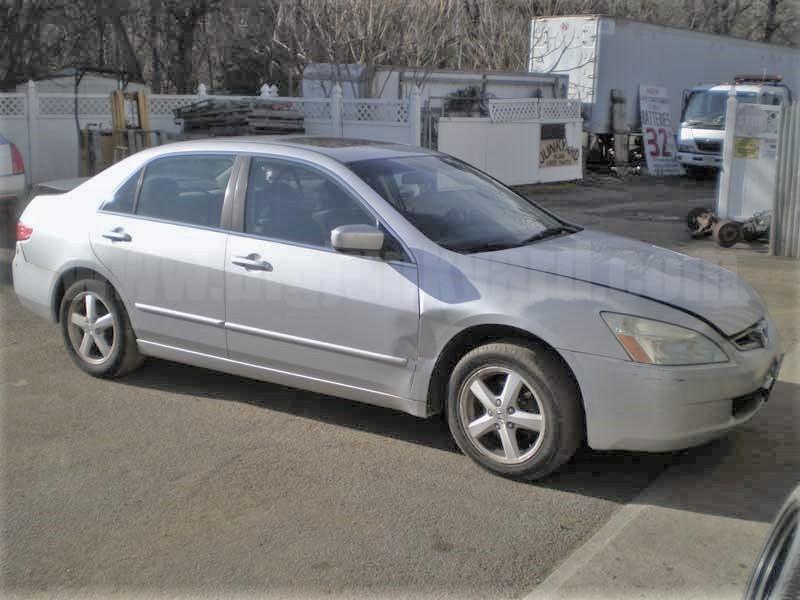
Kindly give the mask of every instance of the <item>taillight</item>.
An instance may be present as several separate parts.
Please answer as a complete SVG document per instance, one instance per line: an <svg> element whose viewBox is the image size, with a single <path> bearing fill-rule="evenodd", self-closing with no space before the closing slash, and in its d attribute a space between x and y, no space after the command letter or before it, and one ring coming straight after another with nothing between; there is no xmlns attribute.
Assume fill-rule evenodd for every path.
<svg viewBox="0 0 800 600"><path fill-rule="evenodd" d="M17 147L12 142L10 145L12 161L12 174L16 175L19 174L24 174L25 171L23 158Z"/></svg>
<svg viewBox="0 0 800 600"><path fill-rule="evenodd" d="M29 240L31 236L33 231L32 227L27 226L18 220L16 228L16 241L24 241Z"/></svg>

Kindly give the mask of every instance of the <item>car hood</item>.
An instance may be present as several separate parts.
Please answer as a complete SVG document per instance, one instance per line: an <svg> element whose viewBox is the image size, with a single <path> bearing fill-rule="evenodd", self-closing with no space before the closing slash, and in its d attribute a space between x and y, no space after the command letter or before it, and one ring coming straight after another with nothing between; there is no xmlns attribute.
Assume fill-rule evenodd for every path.
<svg viewBox="0 0 800 600"><path fill-rule="evenodd" d="M577 233L547 239L529 245L471 255L477 258L566 277L626 292L680 309L705 321L728 336L742 331L766 315L766 307L754 289L734 273L711 263L656 246L631 239L589 230L583 230Z"/></svg>

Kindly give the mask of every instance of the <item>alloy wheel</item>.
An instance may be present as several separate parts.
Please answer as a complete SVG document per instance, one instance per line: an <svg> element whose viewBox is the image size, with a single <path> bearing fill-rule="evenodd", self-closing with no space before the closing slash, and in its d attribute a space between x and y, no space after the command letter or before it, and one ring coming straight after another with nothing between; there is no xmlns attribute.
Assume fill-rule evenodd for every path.
<svg viewBox="0 0 800 600"><path fill-rule="evenodd" d="M526 461L538 451L542 443L546 425L543 407L532 386L518 371L502 366L487 366L477 370L467 378L461 388L459 396L459 417L467 437L477 450L494 461L504 464L518 464Z"/></svg>
<svg viewBox="0 0 800 600"><path fill-rule="evenodd" d="M81 360L94 365L103 363L112 353L117 342L118 320L102 298L93 292L87 291L79 294L72 300L68 313L69 321L67 325L70 341L74 350Z"/></svg>

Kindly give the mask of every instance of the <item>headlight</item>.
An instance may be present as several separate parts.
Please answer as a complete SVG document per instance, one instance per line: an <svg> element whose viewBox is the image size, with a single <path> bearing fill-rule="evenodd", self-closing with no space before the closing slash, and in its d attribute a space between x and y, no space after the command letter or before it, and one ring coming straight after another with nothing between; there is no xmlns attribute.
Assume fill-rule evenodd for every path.
<svg viewBox="0 0 800 600"><path fill-rule="evenodd" d="M679 144L678 147L678 151L681 152L685 152L690 153L694 151L693 147L689 145L685 144Z"/></svg>
<svg viewBox="0 0 800 600"><path fill-rule="evenodd" d="M615 313L605 312L600 315L632 360L641 363L661 365L684 365L728 362L728 357L720 347L706 336L693 330L659 321Z"/></svg>

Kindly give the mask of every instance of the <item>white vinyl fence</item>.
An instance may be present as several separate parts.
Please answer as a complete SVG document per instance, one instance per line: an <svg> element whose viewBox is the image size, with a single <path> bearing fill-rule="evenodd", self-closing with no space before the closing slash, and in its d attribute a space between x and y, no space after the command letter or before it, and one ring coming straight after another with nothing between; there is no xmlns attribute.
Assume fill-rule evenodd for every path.
<svg viewBox="0 0 800 600"><path fill-rule="evenodd" d="M782 115L777 156L775 207L772 224L771 250L774 255L800 258L800 100L785 107Z"/></svg>
<svg viewBox="0 0 800 600"><path fill-rule="evenodd" d="M110 94L82 94L77 97L77 125L75 113L76 96L68 93L38 93L33 82L29 82L26 93L0 94L0 133L17 145L25 160L28 183L78 176L80 168L78 130L88 127L112 128ZM304 98L274 97L266 93L255 97L233 97L238 100L249 99L254 102L288 105L293 110L303 112L306 133L312 135L358 138L419 145L421 132L420 102L418 93L412 93L408 100L362 99L342 99L341 87L336 86L330 98ZM182 130L182 124L174 118L174 110L210 98L233 98L229 96L213 96L205 93L205 86L200 85L197 94L183 95L148 95L151 129L163 131L177 138Z"/></svg>
<svg viewBox="0 0 800 600"><path fill-rule="evenodd" d="M582 178L582 122L579 101L559 99L495 99L489 101L489 117L441 117L438 122L438 150L455 156L481 169L508 185L574 180Z"/></svg>

